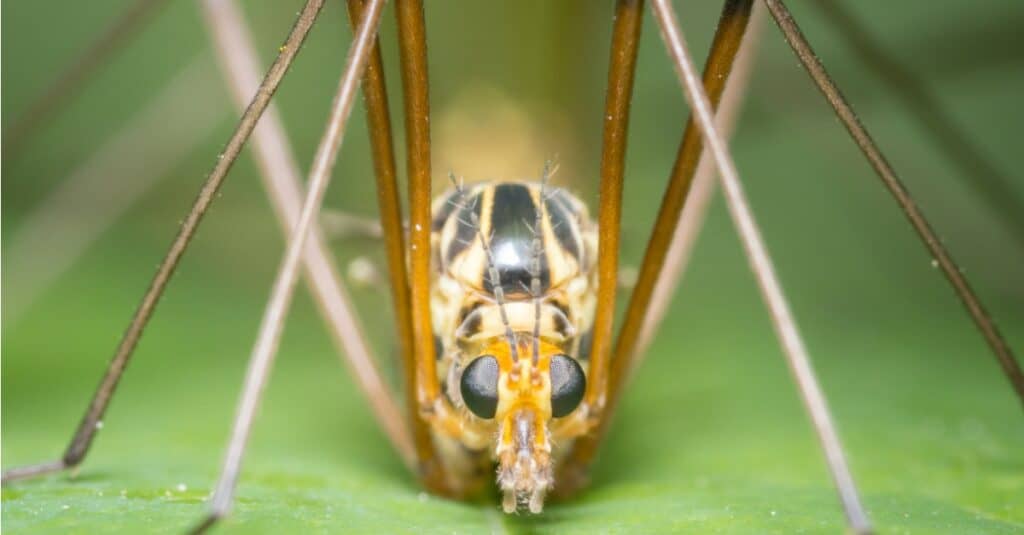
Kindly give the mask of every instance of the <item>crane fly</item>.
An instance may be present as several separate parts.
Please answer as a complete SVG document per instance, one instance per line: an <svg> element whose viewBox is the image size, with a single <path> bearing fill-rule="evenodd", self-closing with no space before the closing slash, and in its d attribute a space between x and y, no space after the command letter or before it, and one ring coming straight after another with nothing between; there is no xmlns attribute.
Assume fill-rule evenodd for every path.
<svg viewBox="0 0 1024 535"><path fill-rule="evenodd" d="M658 328L701 216L694 197L706 196L716 174L784 354L822 449L850 530L868 534L872 529L804 342L748 202L727 142L730 121L742 97L754 47L756 20L770 14L802 64L881 179L964 305L1016 392L1024 402L1024 378L1008 344L925 217L828 74L782 1L725 0L701 79L674 11L668 0L650 0L651 15L661 35L693 116L688 122L617 331L616 302L621 300L619 257L628 126L644 9L641 0L615 1L595 207L568 188L551 184L556 163L537 161L535 177L464 182L455 169L445 189L434 188L425 12L422 1L395 0L406 153L407 213L403 213L379 33L384 0L348 0L354 35L322 138L303 186L271 99L301 49L325 2L308 0L263 79L245 24L233 0L204 0L199 2L242 117L216 162L142 300L65 453L55 461L4 470L3 484L76 468L83 462L123 373L176 268L249 136L269 195L288 240L252 352L221 473L204 516L192 530L205 531L230 512L255 415L275 357L298 278L303 274L368 406L400 459L428 491L450 498L470 498L497 488L505 514L542 514L551 494L566 498L583 487L630 376ZM365 338L329 252L320 211L359 89L365 100L390 296L403 385L402 396L390 391ZM5 132L5 156L111 53L162 2L140 0L46 93ZM989 195L994 211L1016 217L1008 195ZM828 2L834 13L843 14L840 4Z"/></svg>

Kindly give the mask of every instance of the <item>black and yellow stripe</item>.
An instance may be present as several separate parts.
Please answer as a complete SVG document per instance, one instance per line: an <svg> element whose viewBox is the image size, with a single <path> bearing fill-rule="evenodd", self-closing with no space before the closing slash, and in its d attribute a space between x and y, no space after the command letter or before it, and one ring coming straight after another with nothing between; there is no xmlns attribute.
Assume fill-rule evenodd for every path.
<svg viewBox="0 0 1024 535"><path fill-rule="evenodd" d="M501 286L506 298L514 300L530 298L532 247L536 232L540 233L541 249L539 277L541 292L545 293L574 277L587 268L589 263L580 228L580 218L585 215L581 203L562 190L554 190L541 199L541 189L539 183L500 182L480 184L470 190L461 204L452 202L451 194L444 196L435 207L434 231L439 234L439 268L461 282L489 294L493 294L495 289L486 273L486 258L472 221L479 220L481 234L489 238ZM540 229L532 229L542 202L544 206Z"/></svg>

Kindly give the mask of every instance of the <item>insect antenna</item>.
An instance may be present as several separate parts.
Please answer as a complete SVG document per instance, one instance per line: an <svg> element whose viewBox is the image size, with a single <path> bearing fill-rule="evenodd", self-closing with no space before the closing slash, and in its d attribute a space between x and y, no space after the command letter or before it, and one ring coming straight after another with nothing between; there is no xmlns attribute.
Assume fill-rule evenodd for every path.
<svg viewBox="0 0 1024 535"><path fill-rule="evenodd" d="M494 236L486 237L483 232L478 215L472 206L468 206L472 209L466 210L467 206L467 197L463 183L457 179L453 172L449 172L449 178L458 197L458 213L468 212L471 221L467 222L459 218L458 223L464 225L469 225L475 230L485 254L487 275L492 287L499 310L501 320L505 330L505 335L509 345L513 362L518 362L518 351L515 336L508 319L505 304L504 290L501 284L500 273L498 272L490 244ZM479 202L475 198L472 203Z"/></svg>
<svg viewBox="0 0 1024 535"><path fill-rule="evenodd" d="M531 258L528 268L531 278L528 291L533 301L534 309L534 322L532 336L532 361L535 366L539 360L539 347L541 316L541 256L543 252L542 227L546 203L548 199L547 186L549 180L555 169L550 161L546 161L542 171L537 207L533 224L526 223L532 234L531 251Z"/></svg>
<svg viewBox="0 0 1024 535"><path fill-rule="evenodd" d="M549 160L544 163L544 168L541 172L541 190L537 198L537 214L532 225L526 224L535 239L530 244L531 256L529 260L529 294L534 300L534 364L536 365L541 356L541 256L544 252L543 229L545 209L549 200L555 193L548 193L548 183L558 167L554 165Z"/></svg>

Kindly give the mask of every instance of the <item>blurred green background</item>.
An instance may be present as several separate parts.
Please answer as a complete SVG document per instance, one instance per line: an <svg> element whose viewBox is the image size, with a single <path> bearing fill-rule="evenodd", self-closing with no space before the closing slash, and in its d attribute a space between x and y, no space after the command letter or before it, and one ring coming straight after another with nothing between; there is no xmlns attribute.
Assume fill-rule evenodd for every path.
<svg viewBox="0 0 1024 535"><path fill-rule="evenodd" d="M822 461L721 199L717 199L667 321L629 391L585 493L536 517L502 515L495 500L466 504L426 496L402 469L348 379L304 289L298 295L246 460L236 507L222 532L501 533L688 532L753 533L838 532L844 523ZM817 367L871 517L884 533L1018 533L1024 530L1024 436L1021 409L983 341L905 221L769 22L733 148L751 200ZM59 456L160 257L235 121L195 2L172 2L56 118L3 159L2 207L3 269L2 455L4 469ZM10 533L178 532L198 518L220 462L243 371L283 243L249 156L243 154L185 259L138 349L89 458L75 479L62 475L3 488L3 528ZM427 3L436 171L455 170L471 179L531 177L549 156L562 162L557 180L594 207L612 2L445 2ZM909 65L979 148L1008 177L1018 200L1024 197L1024 176L1017 165L1022 138L1024 81L1023 6L1019 1L945 2L844 3L896 60ZM852 52L810 0L794 0L791 6L816 48L979 292L1012 347L1024 353L1024 250L883 83ZM7 125L130 2L99 0L61 3L4 2L2 15L3 125ZM650 16L641 48L627 169L623 259L637 263L688 112ZM276 98L302 167L312 158L351 35L341 2L330 2ZM185 79L182 105L129 141L145 148L125 156L57 213L55 231L25 241L25 222L65 180L173 81ZM356 111L326 202L328 207L373 217L372 175L361 109ZM30 294L55 255L71 246L61 233L110 210L108 203L149 177L157 180L63 273ZM245 2L264 62L270 62L302 2ZM393 328L385 287L353 290L373 343L393 382ZM689 2L678 7L691 46L703 58L717 18L718 2ZM382 31L394 112L399 112L393 11L387 7ZM336 245L340 266L361 254L382 263L380 244L352 239Z"/></svg>

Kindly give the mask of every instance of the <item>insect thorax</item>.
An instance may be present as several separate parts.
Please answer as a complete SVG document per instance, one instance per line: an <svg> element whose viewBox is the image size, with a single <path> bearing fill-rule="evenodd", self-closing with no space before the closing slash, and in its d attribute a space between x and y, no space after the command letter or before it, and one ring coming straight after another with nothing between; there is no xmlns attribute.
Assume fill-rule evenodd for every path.
<svg viewBox="0 0 1024 535"><path fill-rule="evenodd" d="M487 239L496 269L509 325L517 335L532 336L537 320L540 338L585 363L589 355L589 338L595 303L596 228L591 221L584 204L564 190L543 188L539 182L491 182L467 186L461 195L453 189L436 199L433 208L432 244L435 275L432 290L432 318L437 349L439 378L456 406L460 405L452 375L465 365L465 360L477 354L481 345L505 334L496 288L488 274L488 258L480 237ZM535 307L535 296L540 298L539 316ZM535 294L530 284L536 279L539 283Z"/></svg>

